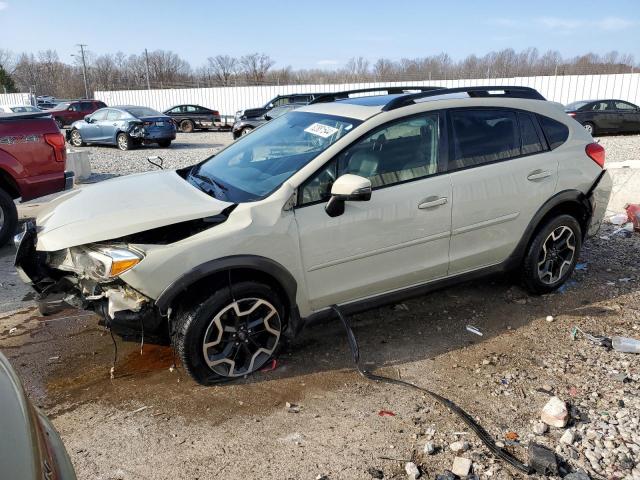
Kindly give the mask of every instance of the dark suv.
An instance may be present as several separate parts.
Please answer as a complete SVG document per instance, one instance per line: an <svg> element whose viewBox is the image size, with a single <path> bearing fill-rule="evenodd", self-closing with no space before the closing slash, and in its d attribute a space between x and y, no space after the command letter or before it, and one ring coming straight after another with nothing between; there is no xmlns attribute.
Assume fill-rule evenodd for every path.
<svg viewBox="0 0 640 480"><path fill-rule="evenodd" d="M301 93L297 94L281 95L272 99L262 107L242 110L236 112L234 121L239 122L246 119L262 117L265 113L275 107L276 107L288 104L293 104L304 105L308 104L316 98L326 94L323 93Z"/></svg>
<svg viewBox="0 0 640 480"><path fill-rule="evenodd" d="M80 100L80 101L61 102L52 109L47 111L52 115L56 123L60 129L78 120L80 120L99 109L107 106L104 102L95 100Z"/></svg>

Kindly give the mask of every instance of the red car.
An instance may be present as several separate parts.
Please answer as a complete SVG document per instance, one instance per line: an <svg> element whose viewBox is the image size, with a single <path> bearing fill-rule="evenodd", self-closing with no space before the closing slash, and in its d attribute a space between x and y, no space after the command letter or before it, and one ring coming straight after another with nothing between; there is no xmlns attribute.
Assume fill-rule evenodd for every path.
<svg viewBox="0 0 640 480"><path fill-rule="evenodd" d="M0 246L5 244L15 232L17 225L17 211L14 200L20 198L25 201L73 187L73 172L66 172L66 149L64 136L47 112L42 113L14 114L0 116Z"/></svg>
<svg viewBox="0 0 640 480"><path fill-rule="evenodd" d="M64 126L69 125L78 120L82 120L87 115L107 106L104 102L95 100L79 100L81 101L61 102L52 109L46 111L51 114L59 128L62 129Z"/></svg>

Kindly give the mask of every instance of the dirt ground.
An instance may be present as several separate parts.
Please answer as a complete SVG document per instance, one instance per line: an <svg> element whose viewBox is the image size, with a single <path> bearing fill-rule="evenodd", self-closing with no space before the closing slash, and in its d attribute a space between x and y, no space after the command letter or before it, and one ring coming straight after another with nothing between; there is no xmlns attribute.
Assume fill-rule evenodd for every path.
<svg viewBox="0 0 640 480"><path fill-rule="evenodd" d="M468 440L471 448L460 455L473 459L473 472L484 478L521 478L525 477L492 456L456 416L430 399L400 387L367 381L354 370L343 329L337 322L311 327L278 358L276 367L235 383L206 388L196 385L179 366L174 370L171 348L116 340L117 356L114 379L109 374L115 354L113 339L92 314L70 310L43 319L37 315L28 289L21 285L11 268L12 247L0 250L1 313L0 318L0 348L17 369L32 400L50 416L64 440L80 479L215 479L220 478L333 479L406 478L405 463L412 459L428 479L451 467L455 455L448 446L456 440ZM541 297L529 296L509 278L500 276L461 285L352 317L366 368L429 388L458 403L519 458L526 461L526 446L531 438L556 449L567 471L582 468L594 477L635 478L640 475L639 400L640 356L608 351L570 333L574 326L597 335L640 336L640 234L627 238L613 234L614 227L608 225L582 248L581 266L563 291ZM536 436L532 430L551 394L556 394L571 405L571 427L585 437L572 446L560 445L561 428ZM612 461L601 463L601 472L584 455L589 448L590 430L605 432L614 418L617 426ZM637 169L618 169L615 202L640 201L640 190L632 187ZM422 453L427 440L438 447L433 455ZM467 324L479 328L482 337L466 331ZM394 414L381 416L383 409Z"/></svg>

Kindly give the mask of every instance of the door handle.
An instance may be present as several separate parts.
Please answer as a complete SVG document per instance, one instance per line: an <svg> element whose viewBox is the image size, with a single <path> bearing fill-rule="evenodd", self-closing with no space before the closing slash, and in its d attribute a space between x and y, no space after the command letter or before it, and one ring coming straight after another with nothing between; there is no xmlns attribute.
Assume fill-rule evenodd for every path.
<svg viewBox="0 0 640 480"><path fill-rule="evenodd" d="M419 203L418 208L421 209L427 209L443 205L447 203L448 199L444 197L431 196L424 199Z"/></svg>
<svg viewBox="0 0 640 480"><path fill-rule="evenodd" d="M531 171L527 177L527 180L532 181L543 179L551 176L554 174L551 171L538 169L538 170Z"/></svg>

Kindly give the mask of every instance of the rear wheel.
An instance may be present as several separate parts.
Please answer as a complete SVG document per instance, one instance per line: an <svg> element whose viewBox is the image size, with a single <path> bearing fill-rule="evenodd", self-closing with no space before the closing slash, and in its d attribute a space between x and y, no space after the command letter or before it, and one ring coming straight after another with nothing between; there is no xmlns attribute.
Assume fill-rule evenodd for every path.
<svg viewBox="0 0 640 480"><path fill-rule="evenodd" d="M132 143L131 139L128 134L122 132L117 135L116 139L117 141L117 145L119 149L124 151L128 150L132 147Z"/></svg>
<svg viewBox="0 0 640 480"><path fill-rule="evenodd" d="M189 133L193 132L194 128L194 123L190 120L184 120L180 122L180 130L185 133Z"/></svg>
<svg viewBox="0 0 640 480"><path fill-rule="evenodd" d="M523 265L523 280L527 288L534 293L548 293L560 287L571 275L577 262L581 248L582 238L581 228L578 222L572 215L560 215L549 220L538 232L533 239L528 249Z"/></svg>
<svg viewBox="0 0 640 480"><path fill-rule="evenodd" d="M3 190L0 189L0 246L4 246L15 233L16 231L18 221L17 218L17 209L13 200L9 194Z"/></svg>
<svg viewBox="0 0 640 480"><path fill-rule="evenodd" d="M199 302L187 306L178 314L174 334L174 343L183 365L187 372L200 384L207 385L248 375L263 367L276 354L284 328L284 312L282 303L276 293L267 285L251 281L245 281L233 285L233 293L226 287L221 288Z"/></svg>
<svg viewBox="0 0 640 480"><path fill-rule="evenodd" d="M83 146L84 144L80 131L76 129L75 129L71 131L70 136L70 142L73 146L78 147Z"/></svg>
<svg viewBox="0 0 640 480"><path fill-rule="evenodd" d="M253 129L252 127L246 127L241 130L240 136L244 136L250 133Z"/></svg>
<svg viewBox="0 0 640 480"><path fill-rule="evenodd" d="M587 132L591 135L594 135L595 133L595 126L593 123L589 122L585 122L583 125L583 126Z"/></svg>

